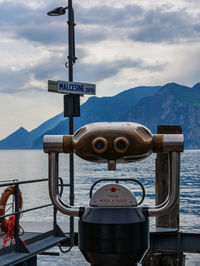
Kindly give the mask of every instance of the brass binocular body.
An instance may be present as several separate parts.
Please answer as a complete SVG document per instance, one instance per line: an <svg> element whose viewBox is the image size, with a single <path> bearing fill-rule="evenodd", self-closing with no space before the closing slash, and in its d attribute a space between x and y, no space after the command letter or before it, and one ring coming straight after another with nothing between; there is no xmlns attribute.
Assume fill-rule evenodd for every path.
<svg viewBox="0 0 200 266"><path fill-rule="evenodd" d="M144 159L152 154L152 152L167 152L171 150L176 151L183 151L183 134L173 135L152 134L149 129L142 125L141 124L125 122L113 122L109 123L103 122L105 123L99 123L89 124L82 127L73 135L45 136L44 139L44 151L48 153L53 152L74 153L83 159L96 162L108 162L108 170L115 170L116 162L127 163Z"/></svg>

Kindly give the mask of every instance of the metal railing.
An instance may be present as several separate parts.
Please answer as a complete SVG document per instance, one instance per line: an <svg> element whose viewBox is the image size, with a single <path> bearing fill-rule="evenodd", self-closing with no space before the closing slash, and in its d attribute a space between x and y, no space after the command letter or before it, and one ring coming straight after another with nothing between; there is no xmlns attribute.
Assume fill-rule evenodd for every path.
<svg viewBox="0 0 200 266"><path fill-rule="evenodd" d="M3 218L9 217L14 215L15 217L14 234L14 238L16 246L16 250L19 244L20 246L20 240L19 223L20 215L24 213L40 209L52 206L52 203L38 206L37 207L29 208L24 210L20 210L19 207L19 200L20 192L19 185L29 184L42 182L46 182L49 180L47 179L33 179L35 180L19 181L13 180L12 182L8 182L1 184L0 183L0 187L14 186L15 187L14 192L14 212L0 216L0 220ZM56 213L54 209L53 222L53 226L55 230L57 224L56 217ZM62 185L63 183L61 181L61 192L62 190Z"/></svg>

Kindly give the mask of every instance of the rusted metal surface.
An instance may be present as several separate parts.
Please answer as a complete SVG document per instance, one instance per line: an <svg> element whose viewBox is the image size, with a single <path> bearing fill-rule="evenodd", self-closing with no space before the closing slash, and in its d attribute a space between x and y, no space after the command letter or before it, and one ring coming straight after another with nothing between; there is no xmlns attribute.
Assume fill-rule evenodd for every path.
<svg viewBox="0 0 200 266"><path fill-rule="evenodd" d="M144 257L142 265L145 266L184 266L185 264L185 257L183 254L182 256L177 258L177 254L159 253L155 253L152 255L149 254Z"/></svg>

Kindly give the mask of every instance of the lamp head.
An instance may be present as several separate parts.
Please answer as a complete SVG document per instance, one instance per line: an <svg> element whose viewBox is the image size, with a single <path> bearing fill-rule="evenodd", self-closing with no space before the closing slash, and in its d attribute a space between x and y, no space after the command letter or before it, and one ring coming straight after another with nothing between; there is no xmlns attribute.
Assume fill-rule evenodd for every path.
<svg viewBox="0 0 200 266"><path fill-rule="evenodd" d="M48 16L57 16L64 15L66 13L66 9L69 7L62 8L64 7L58 7L52 10L47 13Z"/></svg>

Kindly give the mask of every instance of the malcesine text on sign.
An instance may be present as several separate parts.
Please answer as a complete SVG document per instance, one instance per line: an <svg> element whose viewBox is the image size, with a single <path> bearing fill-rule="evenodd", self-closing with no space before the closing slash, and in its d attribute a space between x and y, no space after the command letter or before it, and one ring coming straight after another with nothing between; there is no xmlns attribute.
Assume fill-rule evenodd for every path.
<svg viewBox="0 0 200 266"><path fill-rule="evenodd" d="M82 83L74 82L58 81L60 80L57 81L58 85L57 91L60 93L64 93L64 94L68 93L77 94L85 94L96 95L96 86L97 85L93 84Z"/></svg>

